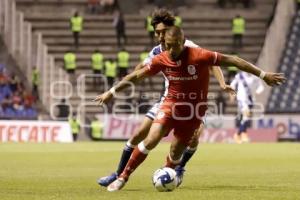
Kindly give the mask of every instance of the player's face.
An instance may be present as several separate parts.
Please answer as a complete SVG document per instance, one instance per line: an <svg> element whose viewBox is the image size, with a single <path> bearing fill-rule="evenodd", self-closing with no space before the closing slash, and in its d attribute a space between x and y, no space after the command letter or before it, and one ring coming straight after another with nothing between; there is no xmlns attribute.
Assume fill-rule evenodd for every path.
<svg viewBox="0 0 300 200"><path fill-rule="evenodd" d="M162 45L163 49L165 49L165 33L168 28L170 28L170 27L162 23L160 23L156 25L155 30L155 35L157 38L160 44Z"/></svg>
<svg viewBox="0 0 300 200"><path fill-rule="evenodd" d="M179 37L167 35L165 37L165 43L166 49L168 53L170 58L173 60L177 60L177 59L183 50L184 48L184 39L181 37Z"/></svg>

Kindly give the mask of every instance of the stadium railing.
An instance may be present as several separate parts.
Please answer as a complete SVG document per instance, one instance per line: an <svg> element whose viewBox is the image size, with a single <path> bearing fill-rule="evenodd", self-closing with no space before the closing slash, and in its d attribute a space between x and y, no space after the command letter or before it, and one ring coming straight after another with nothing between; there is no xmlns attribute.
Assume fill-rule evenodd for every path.
<svg viewBox="0 0 300 200"><path fill-rule="evenodd" d="M56 95L52 97L50 91L51 85L57 82L61 83L68 79L67 75L63 69L55 67L54 57L48 54L48 48L43 42L42 34L38 32L36 33L32 32L32 28L31 23L24 21L24 14L21 12L16 10L16 4L15 0L0 0L0 33L9 52L24 73L28 80L31 81L32 71L33 66L36 66L39 72L40 76L39 90L40 98L46 110L50 111L52 102L58 97L63 96L67 88L66 84L62 84L55 89Z"/></svg>

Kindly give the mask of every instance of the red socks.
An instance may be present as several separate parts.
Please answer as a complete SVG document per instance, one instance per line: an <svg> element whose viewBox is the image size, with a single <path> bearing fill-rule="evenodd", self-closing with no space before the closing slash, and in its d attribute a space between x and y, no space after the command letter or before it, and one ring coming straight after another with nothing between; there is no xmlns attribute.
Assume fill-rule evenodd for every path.
<svg viewBox="0 0 300 200"><path fill-rule="evenodd" d="M120 176L121 177L125 179L127 181L131 173L145 160L148 154L146 154L140 151L138 147L136 147L133 152L124 170Z"/></svg>

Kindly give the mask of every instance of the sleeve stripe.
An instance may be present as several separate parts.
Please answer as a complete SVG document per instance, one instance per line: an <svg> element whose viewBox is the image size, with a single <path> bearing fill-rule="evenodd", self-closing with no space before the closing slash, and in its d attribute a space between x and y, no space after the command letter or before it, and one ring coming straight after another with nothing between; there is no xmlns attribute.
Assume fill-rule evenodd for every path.
<svg viewBox="0 0 300 200"><path fill-rule="evenodd" d="M218 55L217 56L217 52L214 52L215 56L214 61L213 63L216 64Z"/></svg>

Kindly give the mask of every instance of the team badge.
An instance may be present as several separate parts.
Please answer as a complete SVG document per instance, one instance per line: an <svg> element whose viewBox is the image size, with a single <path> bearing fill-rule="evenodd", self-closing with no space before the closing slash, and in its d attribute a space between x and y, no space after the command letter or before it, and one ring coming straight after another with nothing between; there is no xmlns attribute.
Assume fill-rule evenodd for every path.
<svg viewBox="0 0 300 200"><path fill-rule="evenodd" d="M159 119L159 120L163 118L165 115L165 113L161 111L161 113L160 111L157 115L157 119Z"/></svg>
<svg viewBox="0 0 300 200"><path fill-rule="evenodd" d="M188 65L188 72L190 75L194 75L196 73L196 69L194 65Z"/></svg>
<svg viewBox="0 0 300 200"><path fill-rule="evenodd" d="M177 60L179 61L176 61L177 66L181 66L181 60Z"/></svg>

